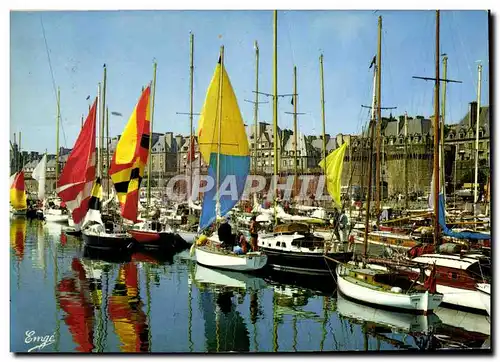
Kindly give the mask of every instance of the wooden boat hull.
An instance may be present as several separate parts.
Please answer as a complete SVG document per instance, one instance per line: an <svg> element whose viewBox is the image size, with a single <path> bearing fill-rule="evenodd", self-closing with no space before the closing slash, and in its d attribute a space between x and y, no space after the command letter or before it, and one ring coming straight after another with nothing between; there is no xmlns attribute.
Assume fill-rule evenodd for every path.
<svg viewBox="0 0 500 362"><path fill-rule="evenodd" d="M338 289L342 295L358 302L379 308L403 311L408 313L423 314L429 314L442 303L443 295L439 294L432 294L427 291L419 293L412 293L406 294L400 293L396 293L369 288L347 276L348 268L342 264L338 264L336 268L336 272Z"/></svg>
<svg viewBox="0 0 500 362"><path fill-rule="evenodd" d="M411 237L404 235L392 233L384 231L378 232L370 232L368 235L368 241L370 244L386 246L404 250L408 250L420 244L420 242L411 238ZM355 244L364 244L364 232L360 232L358 233L353 233L354 239Z"/></svg>
<svg viewBox="0 0 500 362"><path fill-rule="evenodd" d="M334 273L335 263L325 260L324 253L318 253L296 252L276 250L260 246L259 249L268 256L268 267L279 271L303 274L320 275L330 275ZM353 253L351 252L340 252L336 253L327 253L326 256L341 262L346 262L352 259Z"/></svg>
<svg viewBox="0 0 500 362"><path fill-rule="evenodd" d="M82 236L86 247L90 248L106 250L131 250L135 245L135 240L131 236L126 233L115 234L109 233L95 233L91 232L83 231Z"/></svg>
<svg viewBox="0 0 500 362"><path fill-rule="evenodd" d="M198 264L209 267L243 272L249 272L262 269L266 265L268 258L266 255L259 252L253 252L242 255L238 255L213 248L204 246L196 246L194 249L195 259Z"/></svg>

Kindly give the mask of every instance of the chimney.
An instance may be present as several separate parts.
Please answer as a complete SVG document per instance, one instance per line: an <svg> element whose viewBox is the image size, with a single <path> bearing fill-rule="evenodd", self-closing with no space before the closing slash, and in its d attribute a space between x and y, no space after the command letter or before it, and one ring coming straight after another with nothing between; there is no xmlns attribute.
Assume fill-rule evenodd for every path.
<svg viewBox="0 0 500 362"><path fill-rule="evenodd" d="M173 143L173 132L166 132L165 135L165 142L166 146L170 148L170 151L175 152L177 151L174 144Z"/></svg>
<svg viewBox="0 0 500 362"><path fill-rule="evenodd" d="M176 140L178 151L182 146L183 136L179 134L175 136L175 142Z"/></svg>
<svg viewBox="0 0 500 362"><path fill-rule="evenodd" d="M475 125L477 117L477 102L475 101L469 103L469 127L475 127Z"/></svg>

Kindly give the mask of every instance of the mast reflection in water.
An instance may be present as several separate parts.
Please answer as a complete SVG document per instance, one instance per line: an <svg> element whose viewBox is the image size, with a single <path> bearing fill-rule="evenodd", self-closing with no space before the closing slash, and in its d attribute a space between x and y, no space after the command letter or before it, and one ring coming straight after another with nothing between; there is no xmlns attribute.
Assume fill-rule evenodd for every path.
<svg viewBox="0 0 500 362"><path fill-rule="evenodd" d="M110 352L264 352L380 350L428 350L484 347L489 345L491 328L487 317L440 308L432 316L418 316L388 312L354 303L344 299L331 290L321 290L308 283L291 282L282 277L269 277L265 279L251 275L205 268L194 263L187 250L176 254L138 253L121 255L92 253L85 249L81 241L73 236L61 237L61 226L22 219L13 219L10 226L11 322L11 351L26 352L36 346L26 342L26 333L31 330L38 336L50 336L54 342L33 351L38 352L79 352L83 353ZM334 285L332 278L314 284Z"/></svg>

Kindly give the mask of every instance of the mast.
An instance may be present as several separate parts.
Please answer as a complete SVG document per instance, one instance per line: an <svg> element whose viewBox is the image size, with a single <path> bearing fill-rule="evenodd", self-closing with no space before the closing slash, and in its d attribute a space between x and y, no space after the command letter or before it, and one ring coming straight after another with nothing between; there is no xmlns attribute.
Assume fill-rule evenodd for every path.
<svg viewBox="0 0 500 362"><path fill-rule="evenodd" d="M190 32L190 110L189 114L190 122L190 142L189 146L191 150L192 148L193 136L193 85L194 63L194 34ZM193 164L192 160L189 162L190 166L190 171L189 196L192 200L193 178ZM189 208L189 214L192 214L192 210L193 209ZM192 158L195 155L191 155Z"/></svg>
<svg viewBox="0 0 500 362"><path fill-rule="evenodd" d="M82 113L81 122L81 130L83 127L84 120L84 116Z"/></svg>
<svg viewBox="0 0 500 362"><path fill-rule="evenodd" d="M258 91L259 87L259 48L256 40L254 44L255 50L256 63L255 86L255 90L254 113L254 174L258 173L257 172L257 145L258 123L258 113L259 95Z"/></svg>
<svg viewBox="0 0 500 362"><path fill-rule="evenodd" d="M381 136L381 87L381 53L382 31L382 18L383 17L379 16L378 21L378 47L376 60L377 62L377 85L376 89L377 111L377 117L376 130L377 134L376 153L376 183L375 190L376 194L375 198L376 214L376 221L377 227L379 224L380 207L381 193L381 181L380 179L381 175L380 158Z"/></svg>
<svg viewBox="0 0 500 362"><path fill-rule="evenodd" d="M21 171L23 167L23 159L21 151L21 132L19 132L19 150L20 158L19 156L20 160L19 158L20 166L19 171Z"/></svg>
<svg viewBox="0 0 500 362"><path fill-rule="evenodd" d="M440 159L441 181L443 184L443 189L445 186L445 164L444 159L445 155L444 148L444 141L445 141L444 137L445 115L446 105L447 73L447 63L448 57L444 54L443 61L443 76L444 80L443 89L443 95L441 108L440 133L440 149L441 155ZM446 192L443 192L444 201L444 205L446 205Z"/></svg>
<svg viewBox="0 0 500 362"><path fill-rule="evenodd" d="M273 122L274 144L274 178L276 183L277 183L278 167L278 146L277 148L278 140L278 121L277 117L278 103L277 78L278 77L277 58L277 10L274 10L273 43ZM275 224L277 224L276 211L277 197L276 193L277 189L277 184L275 186L274 203L274 208Z"/></svg>
<svg viewBox="0 0 500 362"><path fill-rule="evenodd" d="M13 151L14 172L14 173L18 172L18 158L19 148L16 136L16 134L14 131L14 144L16 147L17 148L12 148ZM11 146L12 147L12 143Z"/></svg>
<svg viewBox="0 0 500 362"><path fill-rule="evenodd" d="M109 137L109 110L107 106L106 108L106 171L107 169L106 175L107 181L106 185L106 189L108 197L109 199L110 191L109 170L110 159L109 158L109 142L110 144ZM108 202L107 207L109 210L109 204Z"/></svg>
<svg viewBox="0 0 500 362"><path fill-rule="evenodd" d="M324 98L324 86L323 65L323 54L321 54L319 59L320 61L320 76L321 88L320 92L321 96L321 105L322 127L322 155L325 162L326 164L326 144L325 123ZM326 175L326 170L327 168L325 163L325 165L325 173Z"/></svg>
<svg viewBox="0 0 500 362"><path fill-rule="evenodd" d="M220 184L220 155L221 151L222 119L222 96L224 73L224 46L220 46L220 62L221 66L219 82L219 95L218 99L219 103L218 107L219 111L218 118L218 132L217 155L216 183L216 218L219 219L221 214L220 205L220 192L219 188Z"/></svg>
<svg viewBox="0 0 500 362"><path fill-rule="evenodd" d="M434 156L434 174L434 196L434 244L437 246L439 242L439 190L439 181L440 177L439 170L439 93L440 82L439 75L440 69L439 59L440 53L439 49L440 49L439 43L440 37L439 30L440 32L440 23L439 10L436 10L436 39L435 62L435 81L434 104Z"/></svg>
<svg viewBox="0 0 500 362"><path fill-rule="evenodd" d="M147 209L149 213L150 200L151 198L151 188L150 181L151 183L152 161L152 157L151 152L152 146L153 128L154 106L155 94L156 82L156 78L157 64L155 60L153 63L153 80L152 87L151 106L150 129L149 140L149 144L148 155L149 153L148 162L148 168L147 191Z"/></svg>
<svg viewBox="0 0 500 362"><path fill-rule="evenodd" d="M104 182L102 178L104 174L103 172L104 168L104 136L105 122L106 112L105 114L106 106L106 91L107 75L107 71L106 64L103 65L104 70L102 96L102 100L100 116L100 135L99 140L101 152L100 153L100 171L101 183Z"/></svg>
<svg viewBox="0 0 500 362"><path fill-rule="evenodd" d="M404 135L405 139L404 148L404 156L405 154L404 163L404 178L405 182L404 186L405 194L405 209L408 210L408 157L408 122L407 113L405 110L404 127Z"/></svg>
<svg viewBox="0 0 500 362"><path fill-rule="evenodd" d="M102 175L102 166L101 164L102 160L101 156L102 150L101 146L102 146L100 141L101 137L99 123L96 131L97 133L97 177L101 177ZM100 122L101 118L102 109L101 96L101 84L99 81L98 86L98 97L97 108L98 106L97 122L99 122Z"/></svg>
<svg viewBox="0 0 500 362"><path fill-rule="evenodd" d="M55 180L57 186L57 184L59 173L59 132L60 112L60 89L58 86L57 95L57 104L56 125L56 147L55 168Z"/></svg>
<svg viewBox="0 0 500 362"><path fill-rule="evenodd" d="M479 148L479 126L480 118L481 86L482 66L480 63L478 66L478 77L477 100L476 123L476 131L475 154L475 166L474 189L474 215L478 214L476 212L478 193L478 170Z"/></svg>
<svg viewBox="0 0 500 362"><path fill-rule="evenodd" d="M372 186L373 150L375 115L376 95L377 73L378 68L375 64L374 68L373 83L372 114L371 119L369 125L369 138L368 171L368 194L366 202L365 228L364 237L364 248L363 255L365 259L367 255L368 243L368 234L370 214L370 205L372 194Z"/></svg>
<svg viewBox="0 0 500 362"><path fill-rule="evenodd" d="M294 115L293 119L294 125L294 180L295 196L297 196L297 140L298 139L297 134L298 130L297 129L297 68L298 67L294 66L294 80L293 101L294 111L293 109Z"/></svg>

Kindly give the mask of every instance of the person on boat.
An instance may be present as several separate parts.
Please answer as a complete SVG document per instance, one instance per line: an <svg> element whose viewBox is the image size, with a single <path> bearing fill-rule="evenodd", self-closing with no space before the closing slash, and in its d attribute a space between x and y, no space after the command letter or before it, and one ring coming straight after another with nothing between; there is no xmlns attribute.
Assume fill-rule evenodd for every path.
<svg viewBox="0 0 500 362"><path fill-rule="evenodd" d="M339 231L339 226L340 214L337 208L334 208L333 213L333 218L332 216L333 224L333 229L335 237L336 237L337 241L342 242Z"/></svg>
<svg viewBox="0 0 500 362"><path fill-rule="evenodd" d="M251 243L252 251L258 251L258 224L256 220L256 216L254 215L253 215L250 222L250 226L249 228L251 239Z"/></svg>
<svg viewBox="0 0 500 362"><path fill-rule="evenodd" d="M181 217L181 225L186 225L188 221L188 216L189 212L188 210L184 210L184 211Z"/></svg>
<svg viewBox="0 0 500 362"><path fill-rule="evenodd" d="M338 223L341 234L341 241L344 245L347 244L349 235L349 218L345 212L344 208L343 207L341 213L340 211L339 221Z"/></svg>
<svg viewBox="0 0 500 362"><path fill-rule="evenodd" d="M234 238L232 234L232 229L227 219L223 219L218 229L218 237L222 244L222 247L227 249L232 250L234 245Z"/></svg>
<svg viewBox="0 0 500 362"><path fill-rule="evenodd" d="M248 248L247 247L247 241L243 234L240 231L237 236L237 245L234 246L233 251L236 254L242 255L247 253Z"/></svg>

